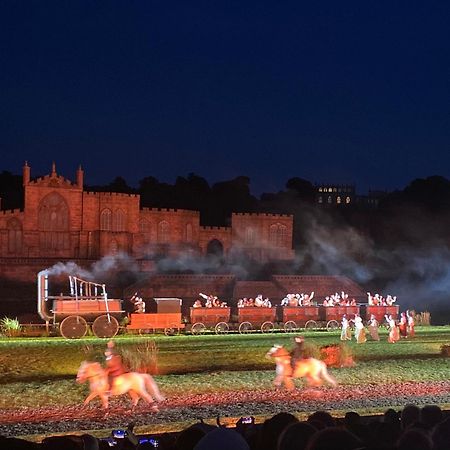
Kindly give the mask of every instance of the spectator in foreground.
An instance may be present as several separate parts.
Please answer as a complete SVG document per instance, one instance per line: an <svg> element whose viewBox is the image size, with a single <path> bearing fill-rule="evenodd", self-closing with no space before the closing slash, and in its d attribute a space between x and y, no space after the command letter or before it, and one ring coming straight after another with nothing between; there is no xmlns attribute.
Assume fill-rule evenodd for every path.
<svg viewBox="0 0 450 450"><path fill-rule="evenodd" d="M281 434L278 440L277 450L304 450L306 447L312 435L317 431L315 427L308 423L304 422L293 422L287 426Z"/></svg>
<svg viewBox="0 0 450 450"><path fill-rule="evenodd" d="M336 427L328 427L318 431L311 437L305 450L353 450L361 448L363 445L362 441L350 432L342 428Z"/></svg>

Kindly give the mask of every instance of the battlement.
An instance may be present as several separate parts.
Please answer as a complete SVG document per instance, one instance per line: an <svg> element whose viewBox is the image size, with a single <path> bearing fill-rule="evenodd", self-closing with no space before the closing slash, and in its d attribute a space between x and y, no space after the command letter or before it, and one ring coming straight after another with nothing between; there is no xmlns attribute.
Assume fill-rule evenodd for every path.
<svg viewBox="0 0 450 450"><path fill-rule="evenodd" d="M117 192L100 192L84 191L84 194L90 196L109 197L113 197L118 198L116 197L125 198L140 198L139 194L115 193Z"/></svg>
<svg viewBox="0 0 450 450"><path fill-rule="evenodd" d="M289 214L284 214L264 213L232 213L232 216L247 217L252 217L257 218L268 217L277 218L275 217L284 218L291 218L294 216Z"/></svg>
<svg viewBox="0 0 450 450"><path fill-rule="evenodd" d="M21 213L25 212L24 211L18 208L19 209L5 210L0 210L0 214L3 215L11 215Z"/></svg>
<svg viewBox="0 0 450 450"><path fill-rule="evenodd" d="M194 215L198 215L200 213L197 211L184 209L170 208L151 208L145 207L140 209L142 210L140 211L147 212L164 212L183 213L189 213Z"/></svg>
<svg viewBox="0 0 450 450"><path fill-rule="evenodd" d="M201 225L200 230L207 231L221 231L226 232L231 231L231 227L212 226L202 226Z"/></svg>

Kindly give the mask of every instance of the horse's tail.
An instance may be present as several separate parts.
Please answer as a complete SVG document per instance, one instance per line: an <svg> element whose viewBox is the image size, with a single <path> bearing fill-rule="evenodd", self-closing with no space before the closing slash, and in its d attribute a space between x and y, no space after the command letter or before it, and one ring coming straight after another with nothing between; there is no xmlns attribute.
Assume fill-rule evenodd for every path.
<svg viewBox="0 0 450 450"><path fill-rule="evenodd" d="M142 374L143 377L145 382L146 389L149 391L156 401L160 402L164 400L165 400L165 398L161 393L156 383L151 375L147 374Z"/></svg>
<svg viewBox="0 0 450 450"><path fill-rule="evenodd" d="M327 369L327 368L326 364L322 361L321 374L323 378L324 379L330 384L333 386L337 386L337 382L335 378L330 375Z"/></svg>

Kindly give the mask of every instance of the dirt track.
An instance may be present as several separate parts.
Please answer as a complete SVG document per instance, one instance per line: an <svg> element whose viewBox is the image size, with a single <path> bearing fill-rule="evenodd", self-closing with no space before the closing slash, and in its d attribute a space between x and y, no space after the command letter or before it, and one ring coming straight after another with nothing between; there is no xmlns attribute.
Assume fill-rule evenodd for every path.
<svg viewBox="0 0 450 450"><path fill-rule="evenodd" d="M41 434L75 432L85 430L105 430L105 437L112 428L125 427L131 422L135 422L137 427L153 425L162 430L165 424L173 424L172 429L176 429L178 424L189 422L193 423L200 419L213 419L218 416L236 418L249 415L264 417L283 411L298 413L307 413L322 409L331 411L340 409L345 411L365 409L382 412L391 407L399 409L409 402L417 405L436 404L450 409L450 381L425 383L405 383L382 386L361 385L357 389L340 386L336 388L298 388L292 394L280 389L195 395L184 394L168 399L161 403L159 413L151 412L147 405L141 404L134 412L128 411L127 399L112 400L109 414L106 418L103 410L96 404L87 408L81 406L58 408L23 409L11 412L0 411L0 434L8 436L27 436Z"/></svg>

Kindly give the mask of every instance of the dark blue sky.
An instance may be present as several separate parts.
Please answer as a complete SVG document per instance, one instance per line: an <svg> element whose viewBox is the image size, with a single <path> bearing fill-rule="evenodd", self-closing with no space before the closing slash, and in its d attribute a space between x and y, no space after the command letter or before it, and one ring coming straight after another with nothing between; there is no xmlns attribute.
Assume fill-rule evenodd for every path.
<svg viewBox="0 0 450 450"><path fill-rule="evenodd" d="M174 182L176 176L193 172L214 183L240 175L250 176L252 193L281 190L288 179L297 176L316 182L356 183L358 191L402 188L414 178L438 174L450 178L450 2L375 1L236 1L157 1L3 0L0 5L0 169L20 173L24 159L29 161L34 175L48 173L54 159L59 172L72 179L79 162L85 167L87 184L107 183L120 174L133 186L144 176L153 175L161 181Z"/></svg>

